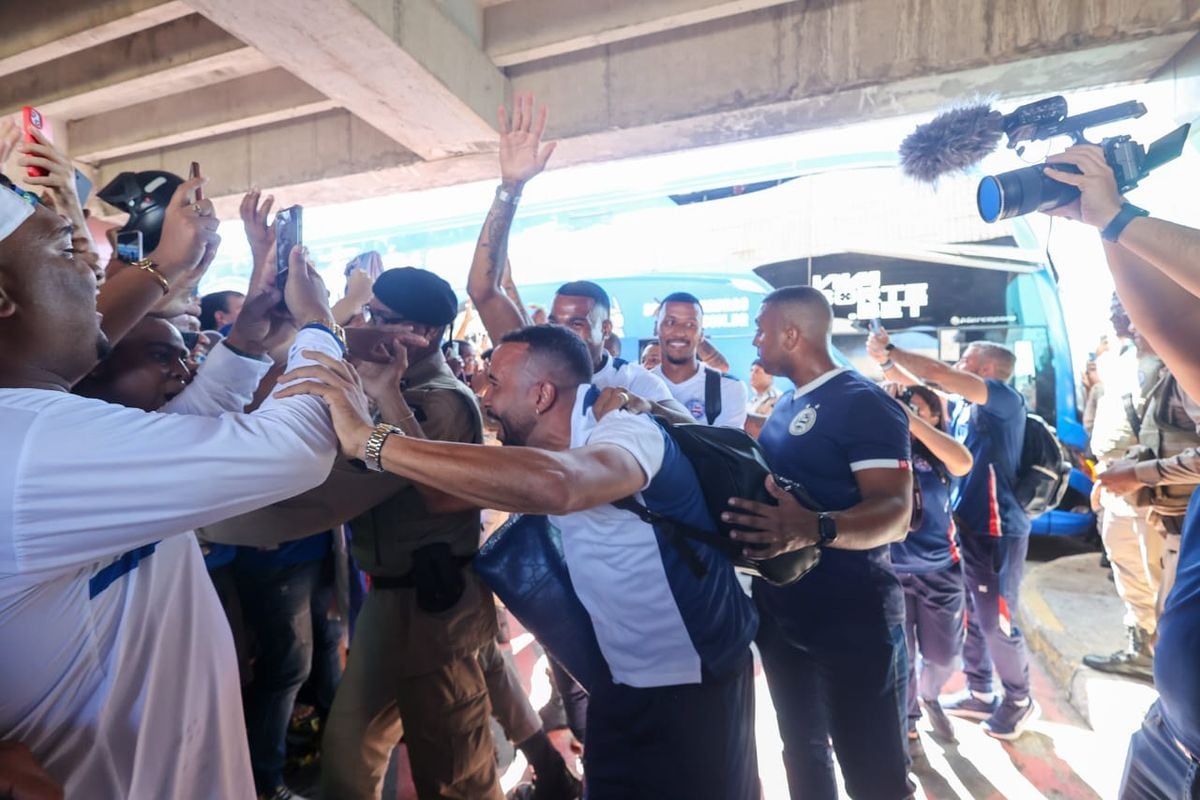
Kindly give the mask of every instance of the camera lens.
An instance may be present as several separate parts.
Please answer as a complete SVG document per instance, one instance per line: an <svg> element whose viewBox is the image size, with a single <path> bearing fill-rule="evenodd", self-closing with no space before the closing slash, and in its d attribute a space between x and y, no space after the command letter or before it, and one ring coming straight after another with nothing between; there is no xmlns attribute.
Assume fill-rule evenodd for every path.
<svg viewBox="0 0 1200 800"><path fill-rule="evenodd" d="M1027 214L1036 211L1044 211L1064 205L1078 196L1078 190L1074 187L1059 182L1045 176L1042 165L1036 165L982 178L977 191L977 206L982 219L990 223ZM1079 172L1071 164L1056 165L1061 170Z"/></svg>

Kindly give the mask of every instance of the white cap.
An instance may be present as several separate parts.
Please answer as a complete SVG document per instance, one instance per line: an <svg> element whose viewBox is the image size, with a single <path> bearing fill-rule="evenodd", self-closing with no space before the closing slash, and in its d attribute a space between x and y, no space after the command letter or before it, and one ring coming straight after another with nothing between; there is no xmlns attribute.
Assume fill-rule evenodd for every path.
<svg viewBox="0 0 1200 800"><path fill-rule="evenodd" d="M0 241L8 237L27 219L34 213L34 206L15 192L6 187L0 186Z"/></svg>

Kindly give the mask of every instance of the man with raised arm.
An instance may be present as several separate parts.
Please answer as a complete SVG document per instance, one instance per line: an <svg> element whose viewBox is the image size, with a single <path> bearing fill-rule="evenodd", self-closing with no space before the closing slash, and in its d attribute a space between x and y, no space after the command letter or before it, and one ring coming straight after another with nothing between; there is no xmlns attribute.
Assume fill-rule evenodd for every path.
<svg viewBox="0 0 1200 800"><path fill-rule="evenodd" d="M1018 738L1040 710L1030 694L1028 657L1024 639L1015 619L1031 524L1014 491L1024 436L1026 408L1024 399L1008 382L1015 366L1015 354L1003 345L984 341L971 342L955 366L894 346L883 330L871 336L869 350L889 379L911 383L912 377L933 383L962 398L952 410L951 433L971 451L974 466L956 490L954 510L961 537L966 584L973 600L962 657L968 681L967 689L942 703L946 713L980 721L985 732L996 738L1008 740ZM1003 689L1002 697L994 692L993 672L999 676Z"/></svg>
<svg viewBox="0 0 1200 800"><path fill-rule="evenodd" d="M535 119L533 95L517 96L511 122L503 106L499 110L501 183L478 240L468 279L468 295L478 311L492 341L497 343L507 333L523 327L526 323L521 311L503 287L509 234L524 185L544 169L555 148L555 143L540 145L549 110L543 104ZM628 409L639 412L651 412L675 422L694 422L692 415L676 400L663 382L638 365L614 358L604 350L604 342L612 331L609 296L601 287L589 281L575 281L562 285L555 295L548 320L574 332L586 345L593 361L593 383L612 396L622 390Z"/></svg>
<svg viewBox="0 0 1200 800"><path fill-rule="evenodd" d="M294 494L323 481L336 452L327 410L311 399L272 400L252 415L237 414L271 364L260 359L268 320L248 310L238 334L216 348L195 381L157 414L68 393L71 385L110 350L96 307L96 276L73 255L71 226L50 210L30 205L9 188L0 187L0 450L6 454L0 487L0 623L0 739L22 742L69 797L240 798L254 796L232 640L191 529ZM301 349L341 358L321 280L300 249L293 252L285 302L301 327L290 364L305 365ZM207 257L216 225L168 224L157 252L182 259L162 266L168 275L186 273ZM170 287L153 259L118 275L135 307ZM213 220L208 200L173 207L168 217ZM265 288L246 305L261 312L280 303L280 292Z"/></svg>

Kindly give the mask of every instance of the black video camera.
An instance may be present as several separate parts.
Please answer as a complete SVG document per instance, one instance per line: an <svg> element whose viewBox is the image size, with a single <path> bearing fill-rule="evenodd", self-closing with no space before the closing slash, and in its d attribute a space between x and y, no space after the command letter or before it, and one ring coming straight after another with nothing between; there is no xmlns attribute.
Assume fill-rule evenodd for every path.
<svg viewBox="0 0 1200 800"><path fill-rule="evenodd" d="M982 179L977 190L977 204L982 219L988 223L1063 206L1079 196L1078 189L1044 175L1045 164L1022 168ZM1083 132L1090 127L1142 116L1147 110L1141 102L1131 101L1071 117L1067 116L1067 101L1059 95L1022 106L1004 118L1003 125L1010 149L1016 149L1021 142L1047 139L1062 135L1069 135L1076 144L1087 143ZM1122 194L1132 189L1154 169L1180 156L1191 126L1185 124L1145 148L1127 135L1106 138L1100 143L1107 163L1113 170L1118 189ZM1069 164L1057 164L1054 168L1068 172L1079 172L1077 168Z"/></svg>

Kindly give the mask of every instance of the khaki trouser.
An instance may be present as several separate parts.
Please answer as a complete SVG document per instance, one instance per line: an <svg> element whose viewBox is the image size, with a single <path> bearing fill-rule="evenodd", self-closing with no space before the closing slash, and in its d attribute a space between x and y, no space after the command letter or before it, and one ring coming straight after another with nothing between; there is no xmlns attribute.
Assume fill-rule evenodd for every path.
<svg viewBox="0 0 1200 800"><path fill-rule="evenodd" d="M1113 571L1115 587L1126 608L1124 625L1139 627L1150 635L1156 631L1159 586L1161 581L1163 538L1147 521L1147 510L1134 508L1121 496L1105 491L1101 493L1102 516L1100 524L1101 538Z"/></svg>
<svg viewBox="0 0 1200 800"><path fill-rule="evenodd" d="M450 657L429 671L413 676L410 655L423 644L403 635L414 612L410 589L374 589L368 594L358 620L344 676L335 697L322 743L321 796L338 800L378 799L390 755L403 734L409 753L414 783L420 800L502 800L491 734L488 693L477 651Z"/></svg>
<svg viewBox="0 0 1200 800"><path fill-rule="evenodd" d="M493 712L509 741L518 746L542 729L542 721L525 692L510 658L492 641L479 650L479 659L484 673Z"/></svg>
<svg viewBox="0 0 1200 800"><path fill-rule="evenodd" d="M1164 526L1167 530L1162 555L1162 570L1157 609L1160 616L1166 600L1174 585L1177 571L1181 538L1181 533L1171 531L1179 531L1182 517L1174 517Z"/></svg>

